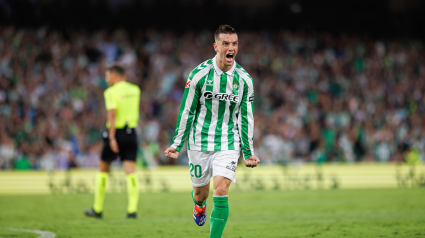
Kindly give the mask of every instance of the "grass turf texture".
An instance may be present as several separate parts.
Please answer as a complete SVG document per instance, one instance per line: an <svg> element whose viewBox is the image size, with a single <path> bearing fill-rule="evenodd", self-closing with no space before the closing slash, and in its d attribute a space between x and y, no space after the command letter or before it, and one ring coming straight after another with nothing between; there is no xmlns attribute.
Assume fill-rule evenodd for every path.
<svg viewBox="0 0 425 238"><path fill-rule="evenodd" d="M229 197L230 215L223 237L327 237L425 237L425 188L414 188L412 189L314 190L292 191L232 191ZM93 194L53 195L9 195L0 197L0 237L35 237L39 235L22 232L6 231L1 228L8 227L49 231L55 233L57 237L180 237L209 237L209 218L203 227L197 227L192 218L193 203L189 193L141 193L137 220L124 220L128 197L123 193L114 193L106 195L104 217L100 220L84 217L81 210L91 207ZM210 197L207 211L210 216L213 205L212 197Z"/></svg>

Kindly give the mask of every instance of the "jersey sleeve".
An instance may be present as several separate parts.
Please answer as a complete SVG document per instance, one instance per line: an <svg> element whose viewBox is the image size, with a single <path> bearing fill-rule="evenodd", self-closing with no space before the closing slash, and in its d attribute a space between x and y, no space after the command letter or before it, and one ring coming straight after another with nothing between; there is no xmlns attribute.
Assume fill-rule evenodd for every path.
<svg viewBox="0 0 425 238"><path fill-rule="evenodd" d="M117 109L117 105L116 100L113 93L110 89L108 89L104 91L105 105L107 111L114 109Z"/></svg>
<svg viewBox="0 0 425 238"><path fill-rule="evenodd" d="M245 160L254 155L253 141L254 129L254 110L253 106L254 96L254 85L252 79L248 79L251 80L244 84L244 89L242 99L240 106L240 112L238 120L240 125L238 128L242 146L242 152Z"/></svg>
<svg viewBox="0 0 425 238"><path fill-rule="evenodd" d="M186 84L182 100L176 125L175 135L174 135L172 147L176 149L179 153L189 133L193 121L193 117L195 113L200 96L202 87L202 80L199 80L193 83L190 76Z"/></svg>

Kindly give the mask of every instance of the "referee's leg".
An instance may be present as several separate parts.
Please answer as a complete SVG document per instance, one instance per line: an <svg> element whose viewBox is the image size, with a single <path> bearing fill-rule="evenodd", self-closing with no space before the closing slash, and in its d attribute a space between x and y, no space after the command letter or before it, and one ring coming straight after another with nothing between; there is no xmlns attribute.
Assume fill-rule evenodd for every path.
<svg viewBox="0 0 425 238"><path fill-rule="evenodd" d="M122 162L123 168L126 175L127 185L128 199L127 218L137 218L137 210L139 198L139 180L135 172L135 163L136 161L138 148L137 147L137 138L136 133L134 129L128 130L127 129L119 132L119 137L117 137L120 149L120 155Z"/></svg>
<svg viewBox="0 0 425 238"><path fill-rule="evenodd" d="M133 161L126 160L122 162L122 163L124 170L125 174L128 175L135 173L135 162Z"/></svg>
<svg viewBox="0 0 425 238"><path fill-rule="evenodd" d="M92 209L84 211L85 215L92 217L101 218L102 216L104 201L108 179L109 171L111 164L116 158L118 156L111 149L109 145L109 140L107 136L103 138L103 148L101 153L101 157L99 167L99 171L96 175L94 193L94 203Z"/></svg>
<svg viewBox="0 0 425 238"><path fill-rule="evenodd" d="M99 171L96 175L94 193L94 203L92 209L84 211L85 215L89 216L90 217L101 218L102 216L104 201L105 196L109 170L111 163L112 162L108 162L101 160L100 161L99 167Z"/></svg>
<svg viewBox="0 0 425 238"><path fill-rule="evenodd" d="M98 213L102 213L103 212L104 200L106 192L106 189L108 181L109 171L111 164L111 162L107 162L101 159L100 161L99 168L99 172L97 173L95 182L94 201L93 210Z"/></svg>
<svg viewBox="0 0 425 238"><path fill-rule="evenodd" d="M139 197L139 181L137 176L135 173L135 162L133 161L126 160L122 162L124 169L124 170L126 174L127 185L128 199L127 218L136 218L136 214L138 205Z"/></svg>

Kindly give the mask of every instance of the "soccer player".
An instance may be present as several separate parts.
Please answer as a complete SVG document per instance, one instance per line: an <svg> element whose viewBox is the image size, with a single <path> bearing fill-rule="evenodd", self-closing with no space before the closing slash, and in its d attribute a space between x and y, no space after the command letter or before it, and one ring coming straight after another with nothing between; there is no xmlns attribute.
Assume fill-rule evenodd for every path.
<svg viewBox="0 0 425 238"><path fill-rule="evenodd" d="M105 104L107 111L107 121L106 125L107 129L103 133L103 140L104 144L99 167L100 172L97 174L95 184L94 204L92 209L84 211L87 216L101 218L102 214L108 175L111 163L119 156L126 174L128 198L127 218L137 218L136 214L139 196L139 181L135 171L135 164L137 153L137 136L134 128L137 126L139 116L140 88L133 84L126 82L125 70L118 64L114 64L106 69L106 80L110 87L104 91Z"/></svg>
<svg viewBox="0 0 425 238"><path fill-rule="evenodd" d="M221 237L229 215L228 192L231 182L235 182L235 172L241 149L244 159L244 164L248 167L256 167L260 161L258 157L254 155L253 143L254 127L253 102L254 96L254 86L252 78L242 67L235 62L235 58L238 51L238 36L234 28L228 25L221 25L215 32L215 38L214 49L217 53L215 57L202 63L191 72L187 81L179 113L173 144L165 151L165 155L176 160L187 137L188 139L188 152L191 181L193 187L192 196L194 203L193 217L198 226L204 225L206 218L206 203L209 191L211 177L213 177L213 198L214 204L210 219L210 238Z"/></svg>

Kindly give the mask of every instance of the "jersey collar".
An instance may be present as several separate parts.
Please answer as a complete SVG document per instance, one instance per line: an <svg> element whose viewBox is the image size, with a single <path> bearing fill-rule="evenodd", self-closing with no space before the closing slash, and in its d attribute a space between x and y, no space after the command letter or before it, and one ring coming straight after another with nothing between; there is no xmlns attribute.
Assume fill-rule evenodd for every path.
<svg viewBox="0 0 425 238"><path fill-rule="evenodd" d="M215 72L216 72L220 77L223 72L221 69L219 69L216 63L216 55L213 59L213 64ZM226 72L225 73L230 76L232 76L234 73L236 66L236 61L234 61L234 63L232 67Z"/></svg>

